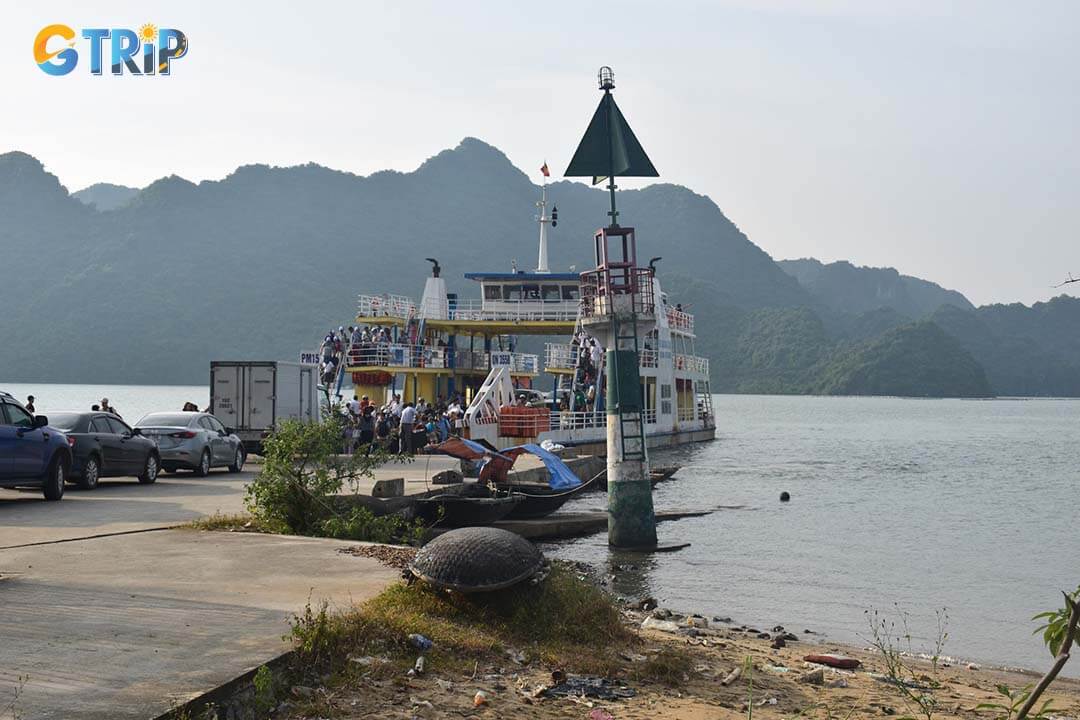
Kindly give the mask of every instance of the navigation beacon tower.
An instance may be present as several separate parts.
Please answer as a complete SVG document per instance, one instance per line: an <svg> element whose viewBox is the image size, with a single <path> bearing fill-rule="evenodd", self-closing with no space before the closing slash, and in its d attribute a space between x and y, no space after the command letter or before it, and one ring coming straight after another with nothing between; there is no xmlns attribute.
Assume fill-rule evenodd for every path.
<svg viewBox="0 0 1080 720"><path fill-rule="evenodd" d="M619 226L616 206L615 177L659 177L613 98L614 74L607 65L598 71L599 88L604 94L564 175L568 177L591 177L593 186L607 179L610 196L610 224L594 233L595 269L581 273L581 323L584 330L596 338L606 350L608 521L609 544L618 547L654 547L658 544L643 419L642 396L639 375L639 340L656 326L656 309L653 272L637 265L634 228Z"/></svg>

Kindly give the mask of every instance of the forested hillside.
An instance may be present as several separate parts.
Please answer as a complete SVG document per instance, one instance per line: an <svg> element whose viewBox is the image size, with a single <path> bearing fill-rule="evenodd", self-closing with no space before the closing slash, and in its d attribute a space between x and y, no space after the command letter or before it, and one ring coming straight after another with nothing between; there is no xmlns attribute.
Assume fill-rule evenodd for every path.
<svg viewBox="0 0 1080 720"><path fill-rule="evenodd" d="M0 320L0 382L204 383L211 358L291 359L315 347L326 328L350 323L358 292L419 295L429 267L423 257L438 257L451 290L473 298L477 287L462 278L464 272L533 267L536 250L535 202L540 190L497 149L469 137L455 148L438 153L412 172L383 171L364 177L315 165L292 167L244 166L222 180L195 183L170 175L140 190L99 183L73 195L36 159L23 153L0 154L0 254L8 298L17 299ZM1033 307L998 305L975 309L960 293L887 269L805 260L775 262L739 230L710 199L677 185L659 184L620 193L620 220L637 228L639 259L660 256L659 273L668 294L696 314L698 354L710 356L714 387L718 392L863 393L930 395L1080 395L1080 300L1062 297ZM548 194L561 213L548 250L553 271L591 266L591 234L607 219L605 191L565 181L549 184Z"/></svg>

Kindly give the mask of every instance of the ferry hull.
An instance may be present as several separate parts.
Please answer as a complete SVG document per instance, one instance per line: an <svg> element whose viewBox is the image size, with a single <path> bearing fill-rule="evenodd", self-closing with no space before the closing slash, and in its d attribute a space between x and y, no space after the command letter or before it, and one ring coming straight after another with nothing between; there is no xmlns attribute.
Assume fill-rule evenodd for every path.
<svg viewBox="0 0 1080 720"><path fill-rule="evenodd" d="M587 430L555 431L544 433L538 438L518 438L502 437L497 445L501 448L532 442L538 443L548 439L555 443L574 448L578 453L603 457L607 456L607 446L604 428L591 428ZM646 434L646 444L649 450L672 448L688 444L710 441L715 439L716 428L696 428L652 433Z"/></svg>

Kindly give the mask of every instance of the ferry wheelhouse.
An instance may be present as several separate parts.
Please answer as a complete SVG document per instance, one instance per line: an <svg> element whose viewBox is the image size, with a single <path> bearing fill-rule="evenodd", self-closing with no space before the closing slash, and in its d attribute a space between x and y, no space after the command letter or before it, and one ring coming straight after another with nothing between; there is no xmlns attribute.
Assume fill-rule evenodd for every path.
<svg viewBox="0 0 1080 720"><path fill-rule="evenodd" d="M540 247L537 271L467 272L464 277L479 284L478 299L463 299L449 291L436 259L419 300L400 294L360 294L356 322L371 329L386 330L390 340L349 347L345 371L351 374L355 393L379 402L399 393L405 403L423 398L430 402L458 394L464 398L463 432L467 437L486 440L498 448L547 440L602 455L606 448L605 373L603 361L593 363L587 355L597 356L581 324L604 300L600 273L550 273L547 261L547 226L558 214L547 215L546 187L539 203ZM662 447L713 439L715 432L708 359L695 353L694 316L669 302L652 263L646 268L635 268L643 294L653 306L657 323L643 338L639 353L639 375L647 446ZM534 400L525 408L516 400L523 388L544 392L544 407ZM601 264L601 245L597 244L597 265Z"/></svg>

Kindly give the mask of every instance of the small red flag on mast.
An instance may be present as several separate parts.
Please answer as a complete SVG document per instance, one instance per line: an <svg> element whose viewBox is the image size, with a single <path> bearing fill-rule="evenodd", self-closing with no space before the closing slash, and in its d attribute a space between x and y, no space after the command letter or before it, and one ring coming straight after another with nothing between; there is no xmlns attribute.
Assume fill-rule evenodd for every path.
<svg viewBox="0 0 1080 720"><path fill-rule="evenodd" d="M546 161L545 161L541 168L541 173L542 173L544 177L550 177L550 173Z"/></svg>

